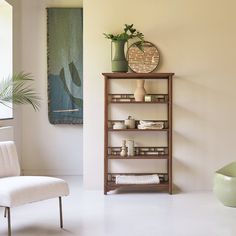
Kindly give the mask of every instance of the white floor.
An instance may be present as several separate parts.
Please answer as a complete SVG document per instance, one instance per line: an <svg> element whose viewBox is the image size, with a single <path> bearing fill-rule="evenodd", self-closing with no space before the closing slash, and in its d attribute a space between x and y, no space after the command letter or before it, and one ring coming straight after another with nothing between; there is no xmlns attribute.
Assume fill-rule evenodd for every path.
<svg viewBox="0 0 236 236"><path fill-rule="evenodd" d="M71 195L63 200L64 208L64 230L59 229L58 200L54 199L18 207L12 209L12 232L13 236L27 236L31 235L38 236L54 235L58 236L65 235L88 236L236 236L236 209L225 207L209 192L183 193L172 195L164 193L121 193L104 196L103 192L95 191L84 191L82 187L82 182L81 177L65 177L69 184L71 191ZM2 216L0 219L0 235L7 235L7 221L3 216L3 210L1 210Z"/></svg>

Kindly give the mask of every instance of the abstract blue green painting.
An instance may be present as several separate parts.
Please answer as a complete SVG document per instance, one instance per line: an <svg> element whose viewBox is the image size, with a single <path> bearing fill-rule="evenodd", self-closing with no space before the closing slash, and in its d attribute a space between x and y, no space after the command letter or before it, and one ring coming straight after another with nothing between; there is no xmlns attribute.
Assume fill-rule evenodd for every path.
<svg viewBox="0 0 236 236"><path fill-rule="evenodd" d="M51 124L83 124L83 12L82 8L47 8L47 43L48 49L47 53L48 69L48 116Z"/></svg>

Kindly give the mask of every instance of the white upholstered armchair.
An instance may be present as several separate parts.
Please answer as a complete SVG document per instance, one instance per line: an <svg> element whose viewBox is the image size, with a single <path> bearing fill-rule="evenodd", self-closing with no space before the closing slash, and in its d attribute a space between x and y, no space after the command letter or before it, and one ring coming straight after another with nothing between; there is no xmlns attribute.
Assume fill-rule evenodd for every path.
<svg viewBox="0 0 236 236"><path fill-rule="evenodd" d="M5 212L4 216L8 218L8 236L11 236L11 226L10 209L13 207L25 204L57 197L59 198L60 220L60 227L63 228L62 207L62 202L61 197L69 195L69 191L68 184L63 180L58 178L39 176L20 176L20 167L16 150L15 144L11 141L6 142L0 142L0 206L5 208Z"/></svg>

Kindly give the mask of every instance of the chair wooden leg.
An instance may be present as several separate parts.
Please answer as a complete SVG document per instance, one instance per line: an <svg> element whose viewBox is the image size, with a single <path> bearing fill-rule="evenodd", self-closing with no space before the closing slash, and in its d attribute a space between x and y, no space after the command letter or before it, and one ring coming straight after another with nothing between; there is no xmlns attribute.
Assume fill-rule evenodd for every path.
<svg viewBox="0 0 236 236"><path fill-rule="evenodd" d="M63 198L59 197L59 203L60 217L60 228L63 228L63 221L62 208L62 199Z"/></svg>
<svg viewBox="0 0 236 236"><path fill-rule="evenodd" d="M7 211L8 221L8 236L11 236L11 225L10 212L10 207L6 207Z"/></svg>

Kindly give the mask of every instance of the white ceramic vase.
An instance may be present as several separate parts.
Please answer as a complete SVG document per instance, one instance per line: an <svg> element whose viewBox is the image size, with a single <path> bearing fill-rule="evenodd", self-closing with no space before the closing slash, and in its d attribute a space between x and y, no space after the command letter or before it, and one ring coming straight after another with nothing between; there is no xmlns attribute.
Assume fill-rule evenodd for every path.
<svg viewBox="0 0 236 236"><path fill-rule="evenodd" d="M124 140L123 139L122 144L120 155L121 156L123 157L127 155L126 144L126 140Z"/></svg>
<svg viewBox="0 0 236 236"><path fill-rule="evenodd" d="M141 102L144 101L144 97L146 93L146 91L144 87L145 80L140 80L142 79L138 80L137 81L137 85L136 89L134 93L135 101Z"/></svg>
<svg viewBox="0 0 236 236"><path fill-rule="evenodd" d="M127 152L128 156L134 156L134 141L132 140L127 140L128 154Z"/></svg>

